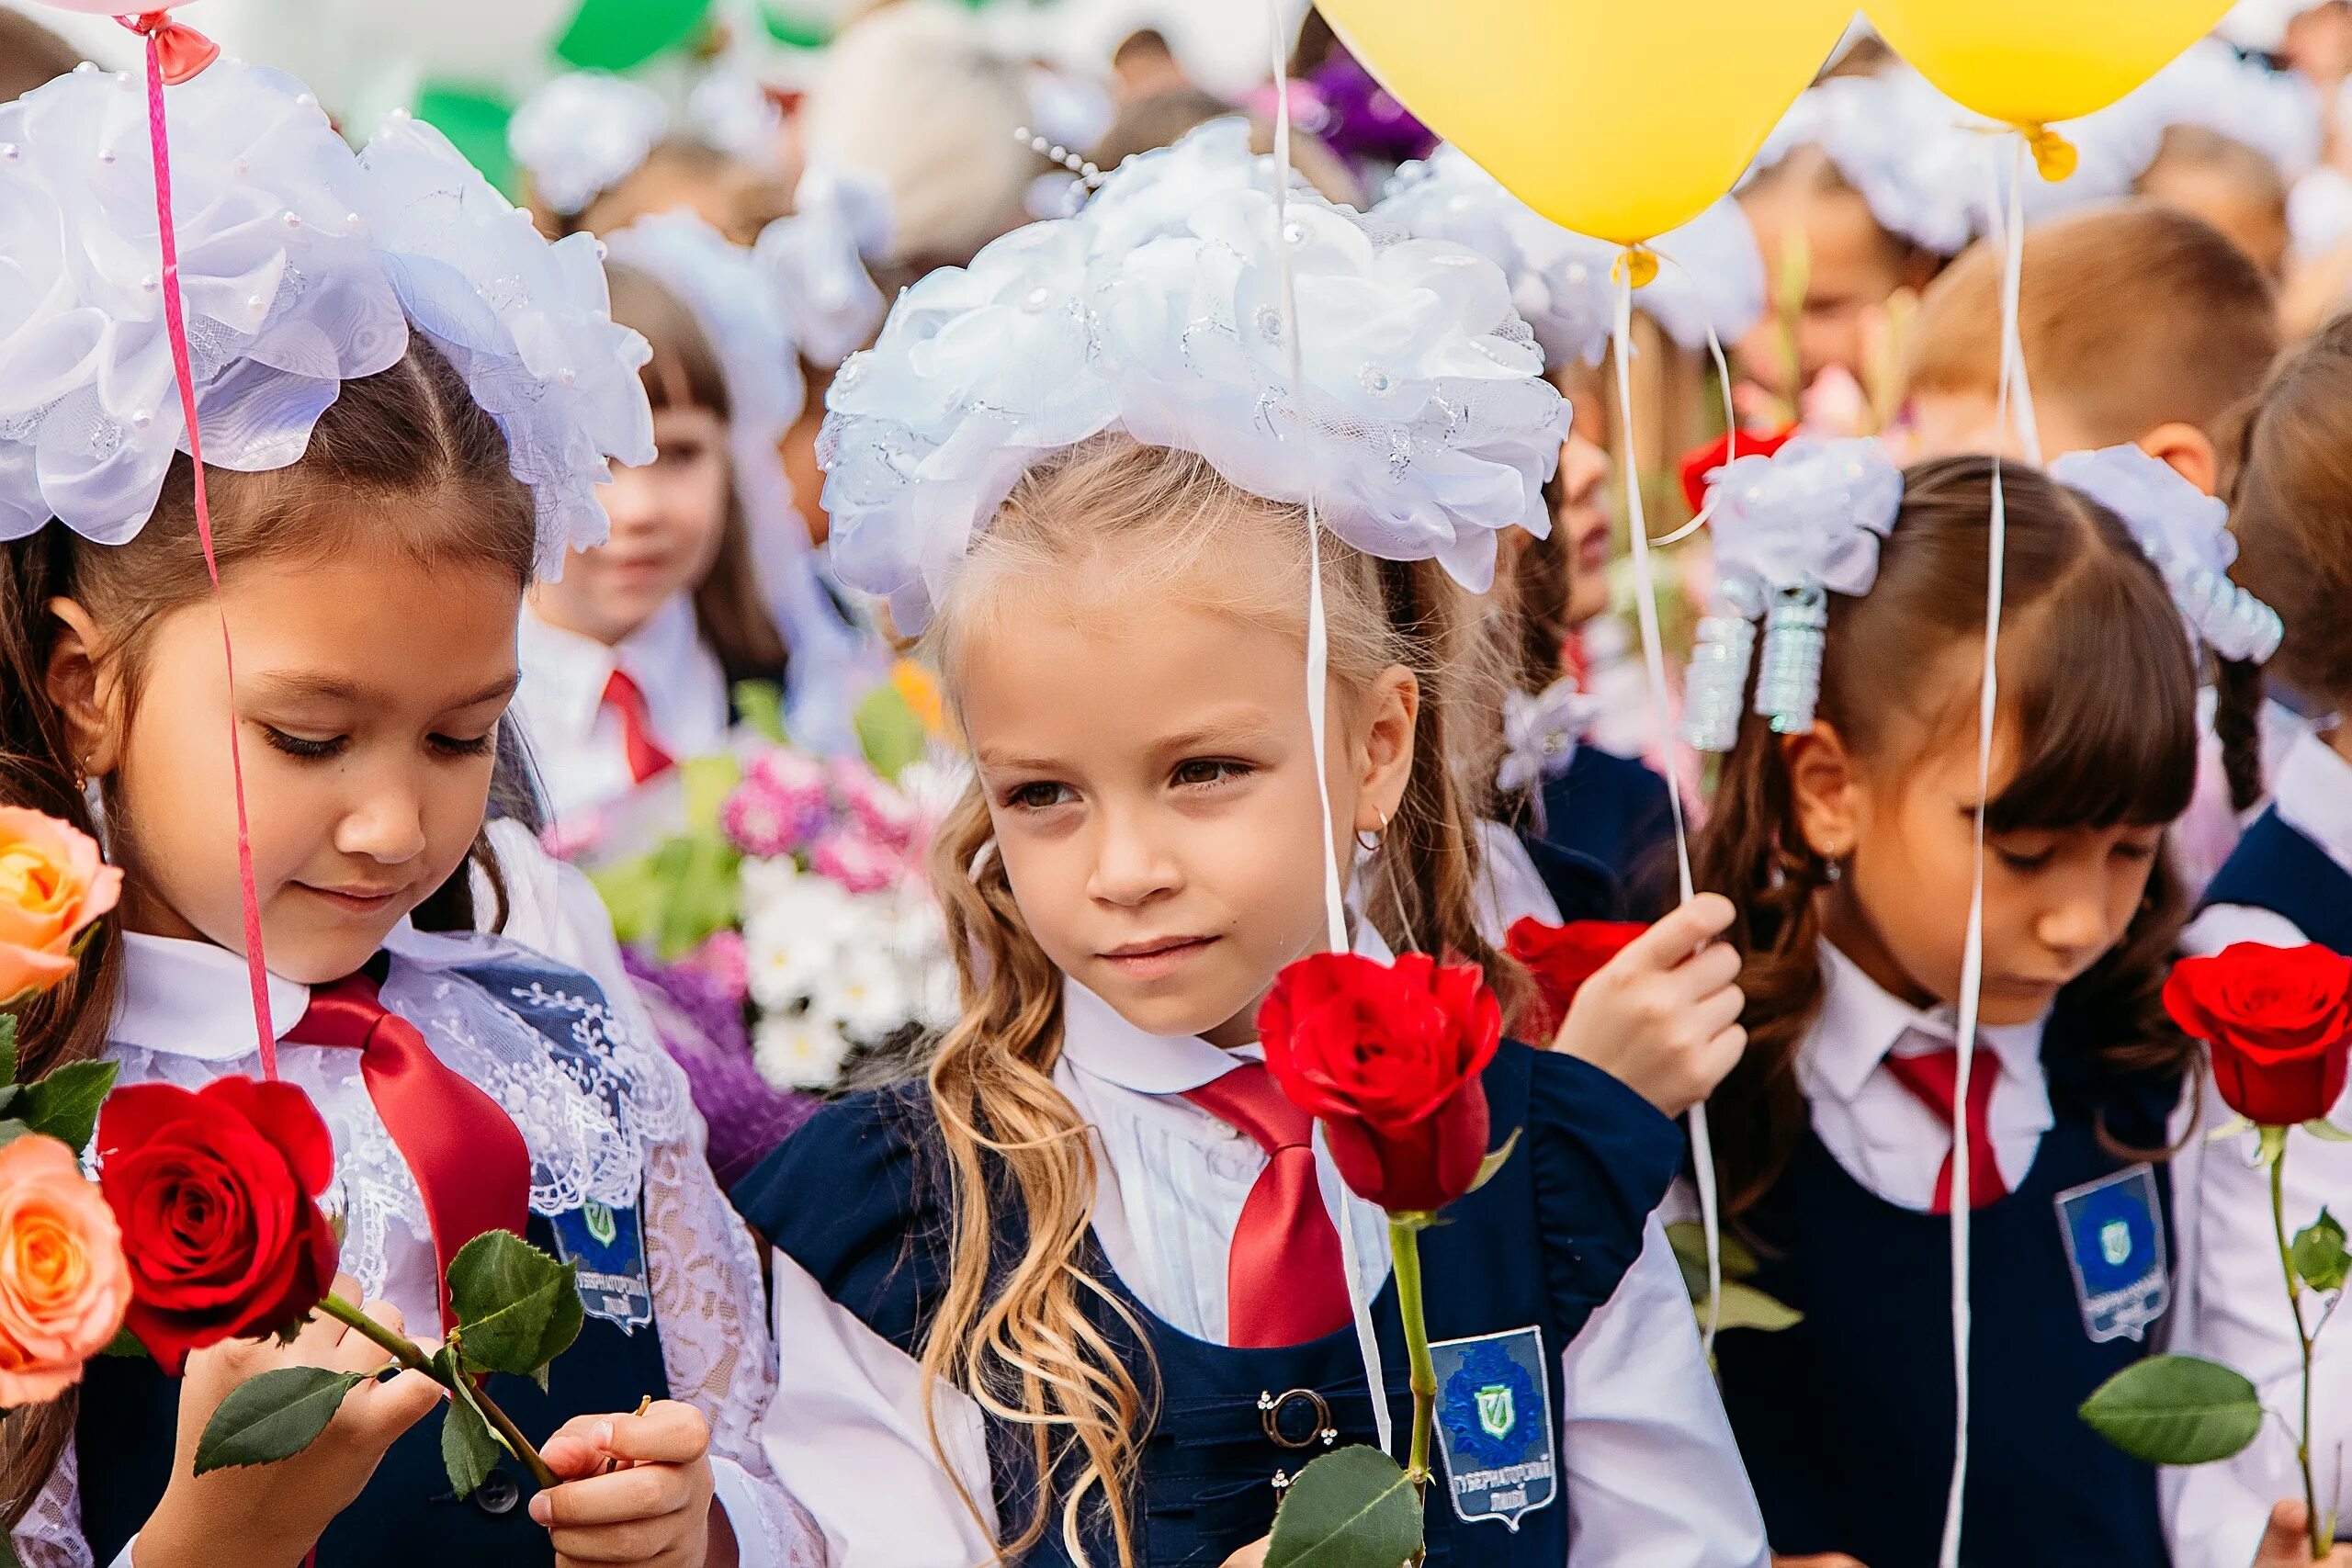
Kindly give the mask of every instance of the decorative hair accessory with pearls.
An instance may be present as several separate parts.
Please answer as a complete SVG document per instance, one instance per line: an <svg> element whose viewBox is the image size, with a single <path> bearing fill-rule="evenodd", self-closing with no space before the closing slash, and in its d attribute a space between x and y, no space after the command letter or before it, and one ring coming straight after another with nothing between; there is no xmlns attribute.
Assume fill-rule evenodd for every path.
<svg viewBox="0 0 2352 1568"><path fill-rule="evenodd" d="M601 540L607 525L593 489L609 475L605 459L651 460L650 415L635 371L648 354L642 339L611 321L598 248L587 236L549 246L435 130L401 116L390 120L363 155L355 156L300 84L277 72L222 62L170 93L178 164L175 207L194 378L209 467L255 472L293 465L344 382L379 373L400 361L413 326L445 353L507 437L512 471L536 492L541 571L560 571L565 547ZM0 538L26 536L55 518L96 543L122 543L145 525L186 435L153 256L156 229L144 92L133 78L75 72L0 108L0 152L8 197L0 207Z"/></svg>
<svg viewBox="0 0 2352 1568"><path fill-rule="evenodd" d="M1876 578L1880 544L1894 525L1903 494L1902 472L1873 439L1798 440L1768 456L1743 457L1711 475L1711 531L1721 588L1713 613L1702 620L1686 684L1682 739L1698 750L1725 753L1736 743L1759 617L1764 622L1764 646L1752 707L1780 734L1810 730L1817 698L1830 592L1854 597L1867 592Z"/></svg>
<svg viewBox="0 0 2352 1568"><path fill-rule="evenodd" d="M1541 355L1494 264L1452 243L1404 237L1298 186L1278 223L1272 160L1250 154L1245 123L1225 119L1122 165L1078 216L1028 225L988 245L967 268L935 271L899 297L875 349L850 358L833 384L821 443L834 569L847 584L888 597L902 630L922 626L978 531L1033 463L1108 429L1201 455L1238 488L1280 502L1315 502L1324 525L1352 547L1388 559L1437 559L1474 591L1490 584L1500 528L1549 529L1540 488L1556 466L1567 408L1541 375ZM1302 337L1302 378L1292 379L1290 321ZM1283 246L1296 310L1283 308Z"/></svg>
<svg viewBox="0 0 2352 1568"><path fill-rule="evenodd" d="M2264 662L2283 641L2283 624L2278 614L2226 575L2237 554L2237 542L2227 529L2227 504L2203 492L2163 461L2131 445L2066 454L2049 465L2049 477L2109 509L2123 522L2164 576L2193 641L2229 660Z"/></svg>

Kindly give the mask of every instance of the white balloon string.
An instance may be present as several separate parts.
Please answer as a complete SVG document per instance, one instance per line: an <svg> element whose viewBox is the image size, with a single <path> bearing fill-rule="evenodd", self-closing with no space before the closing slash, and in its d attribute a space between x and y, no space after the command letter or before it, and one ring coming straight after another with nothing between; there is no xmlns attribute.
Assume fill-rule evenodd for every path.
<svg viewBox="0 0 2352 1568"><path fill-rule="evenodd" d="M1325 898L1329 951L1351 952L1345 899L1334 830L1333 808L1325 767L1329 651L1328 628L1320 569L1319 515L1312 492L1305 504L1309 557L1306 694L1312 751L1321 782L1317 789L1324 862ZM1275 225L1274 243L1294 414L1303 422L1305 410L1295 405L1304 389L1303 353L1287 218L1291 145L1291 122L1282 0L1268 0L1269 40L1276 94L1272 164ZM1340 1215L1344 1270L1380 1446L1384 1452L1394 1452L1394 1421L1388 1406L1382 1355L1367 1297L1362 1290L1344 1200Z"/></svg>
<svg viewBox="0 0 2352 1568"><path fill-rule="evenodd" d="M1726 355L1710 316L1702 316L1702 325L1716 373L1726 421L1724 468L1738 458L1737 428L1738 423L1734 396L1734 386ZM1657 547L1668 547L1679 543L1699 532L1710 519L1715 502L1710 492L1695 515L1681 526L1650 541ZM1653 253L1662 262L1674 267L1690 280L1695 293L1699 286L1696 276L1677 259L1663 252Z"/></svg>
<svg viewBox="0 0 2352 1568"><path fill-rule="evenodd" d="M1630 262L1620 260L1612 348L1619 414L1619 457L1634 568L1636 609L1646 674L1668 784L1681 903L1690 903L1695 892L1656 598L1656 587L1634 424L1631 372L1632 282ZM1720 1215L1708 1124L1703 1103L1691 1108L1689 1117L1694 1178L1700 1200L1709 1287L1703 1337L1710 1354L1720 1322L1721 1275Z"/></svg>
<svg viewBox="0 0 2352 1568"><path fill-rule="evenodd" d="M1955 1385L1954 1458L1939 1558L1939 1568L1959 1568L1968 1457L1971 1403L1971 1228L1973 1190L1969 1112L1982 987L1985 818L1990 804L1991 764L1998 703L1997 652L2005 571L2006 502L2002 458L1996 446L1989 523L1984 635L1978 721L1976 810L1973 822L1972 885L1960 987L1950 1188L1951 1312ZM1996 431L2007 433L2014 389L2023 381L2018 322L2024 238L2021 195L2027 147L2018 138L2007 202ZM2020 432L2029 459L2039 463L2039 438L2030 428Z"/></svg>

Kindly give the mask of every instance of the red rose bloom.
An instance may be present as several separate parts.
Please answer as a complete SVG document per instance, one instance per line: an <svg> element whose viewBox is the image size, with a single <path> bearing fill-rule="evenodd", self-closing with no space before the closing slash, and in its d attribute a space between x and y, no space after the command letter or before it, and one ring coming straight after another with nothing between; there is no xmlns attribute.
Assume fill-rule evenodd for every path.
<svg viewBox="0 0 2352 1568"><path fill-rule="evenodd" d="M1480 1075L1496 1053L1501 1034L1499 1004L1475 965L1439 965L1425 955L1407 954L1390 965L1353 954L1327 953L1295 963L1283 970L1258 1017L1270 1071L1290 1100L1321 1122L1336 1166L1353 1191L1391 1213L1432 1213L1468 1191L1487 1152L1488 1111Z"/></svg>
<svg viewBox="0 0 2352 1568"><path fill-rule="evenodd" d="M1538 986L1543 1006L1539 1013L1525 1021L1527 1037L1547 1044L1555 1038L1578 989L1623 949L1649 928L1639 922L1581 920L1556 927L1527 916L1515 922L1508 933L1507 949L1510 956L1528 968Z"/></svg>
<svg viewBox="0 0 2352 1568"><path fill-rule="evenodd" d="M323 1300L334 1278L339 1247L335 1234L314 1199L333 1179L334 1161L331 1136L306 1094L293 1086L230 1076L194 1092L156 1082L115 1090L103 1106L97 1130L101 1191L118 1219L130 1269L132 1297L126 1325L169 1375L179 1376L188 1353L232 1337L256 1337L293 1325Z"/></svg>
<svg viewBox="0 0 2352 1568"><path fill-rule="evenodd" d="M1726 464L1732 448L1731 437L1727 434L1683 454L1677 466L1681 491L1693 515L1704 508L1709 474ZM1736 445L1738 457L1774 455L1798 433L1793 423L1769 434L1741 431Z"/></svg>
<svg viewBox="0 0 2352 1568"><path fill-rule="evenodd" d="M2165 1008L2185 1032L2210 1043L2217 1085L2224 1102L2249 1121L2264 1126L2290 1126L2326 1117L2344 1089L2352 1044L2352 961L2316 944L2289 949L2240 942L2215 956L2183 959L2175 964L2163 992Z"/></svg>

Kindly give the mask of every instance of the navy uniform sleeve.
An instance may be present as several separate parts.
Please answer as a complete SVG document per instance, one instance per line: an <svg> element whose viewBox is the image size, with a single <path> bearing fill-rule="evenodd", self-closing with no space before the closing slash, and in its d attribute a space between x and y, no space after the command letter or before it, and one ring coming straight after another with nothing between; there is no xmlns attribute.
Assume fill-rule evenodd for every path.
<svg viewBox="0 0 2352 1568"><path fill-rule="evenodd" d="M952 1235L946 1178L924 1089L918 1085L859 1094L828 1105L754 1168L731 1193L737 1209L763 1238L804 1269L835 1302L903 1351L918 1356L927 1314L943 1294Z"/></svg>
<svg viewBox="0 0 2352 1568"><path fill-rule="evenodd" d="M1645 1227L1679 1172L1685 1147L1679 1125L1606 1071L1578 1058L1553 1051L1530 1051L1527 1146L1544 1247L1546 1283L1559 1321L1573 1330L1611 1296L1644 1248Z"/></svg>

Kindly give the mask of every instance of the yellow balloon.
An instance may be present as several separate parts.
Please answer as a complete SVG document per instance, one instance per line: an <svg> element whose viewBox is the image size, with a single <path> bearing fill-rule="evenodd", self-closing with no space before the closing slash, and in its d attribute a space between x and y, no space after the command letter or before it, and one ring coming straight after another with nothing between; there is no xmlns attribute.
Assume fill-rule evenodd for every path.
<svg viewBox="0 0 2352 1568"><path fill-rule="evenodd" d="M2217 24L2231 7L2229 0L1871 0L1864 13L1888 43L1948 96L1979 113L2022 128L2078 118L2107 107L2141 85Z"/></svg>
<svg viewBox="0 0 2352 1568"><path fill-rule="evenodd" d="M1774 124L1821 67L1852 16L1853 0L1321 0L1320 9L1361 62L1431 130L1453 143L1533 209L1568 230L1627 245L1652 239L1692 219L1733 186Z"/></svg>

